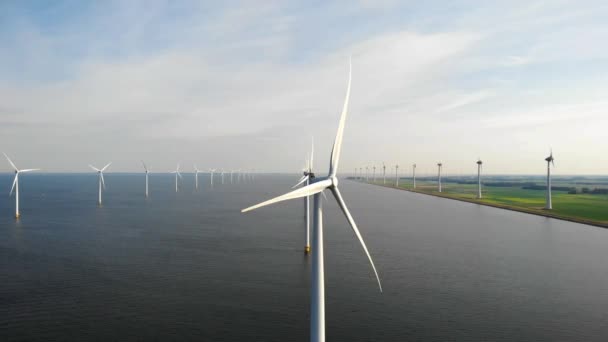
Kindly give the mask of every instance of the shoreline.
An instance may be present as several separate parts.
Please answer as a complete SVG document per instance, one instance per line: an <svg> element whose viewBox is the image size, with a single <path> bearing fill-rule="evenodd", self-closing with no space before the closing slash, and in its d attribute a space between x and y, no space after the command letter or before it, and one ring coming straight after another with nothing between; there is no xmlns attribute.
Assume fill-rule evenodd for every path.
<svg viewBox="0 0 608 342"><path fill-rule="evenodd" d="M481 205L518 212L562 220L602 228L608 228L608 223L599 222L582 218L574 218L553 213L532 209L485 202L473 199L462 198L443 193L421 191L412 189L397 187L390 185L376 184L363 181L352 180L359 183L364 184L383 187L386 188L431 196L447 199L455 200L463 202Z"/></svg>

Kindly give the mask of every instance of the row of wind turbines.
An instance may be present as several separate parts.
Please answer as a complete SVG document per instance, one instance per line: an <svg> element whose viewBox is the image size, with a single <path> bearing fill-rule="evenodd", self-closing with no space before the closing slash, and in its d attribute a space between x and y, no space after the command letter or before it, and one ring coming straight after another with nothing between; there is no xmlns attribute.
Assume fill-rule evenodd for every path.
<svg viewBox="0 0 608 342"><path fill-rule="evenodd" d="M547 163L546 194L546 200L545 209L549 210L553 209L552 203L551 186L551 167L555 165L551 148L550 155L544 159ZM477 167L477 199L482 199L482 181L481 176L483 168L483 162L480 158L476 161ZM365 169L365 176L363 173L363 167L355 168L354 178L360 180L370 181L369 172L370 168L366 166ZM437 166L438 170L437 177L437 190L440 194L442 191L442 173L443 163L438 161ZM416 170L417 164L412 164L412 188L416 190ZM394 186L399 188L399 180L400 178L398 173L399 165L397 164L394 166L395 170L395 181ZM386 185L386 166L383 162L382 169L383 170L382 177L383 185ZM372 182L376 183L376 166L372 166Z"/></svg>
<svg viewBox="0 0 608 342"><path fill-rule="evenodd" d="M228 172L223 170L209 169L210 179L210 186L213 187L214 183L214 173L219 172L222 185L228 182L225 178L228 173L230 176L230 182L232 185L236 179L236 183L254 180L255 175L254 170L249 171L237 170L231 170ZM6 153L3 153L9 163L14 170L15 176L9 195L10 197L15 191L15 218L19 219L21 215L19 207L20 203L19 198L19 174L35 171L39 171L42 169L19 169L9 157ZM98 174L98 205L102 205L102 193L106 188L104 176L104 172L111 166L112 162L110 162L100 169L90 164L89 167ZM145 174L145 197L149 198L149 174L151 173L147 165L142 160L142 164ZM180 169L180 165L178 162L176 169L168 172L175 175L175 192L179 192L179 179L183 179ZM194 165L195 190L199 191L199 184L198 175L203 172Z"/></svg>

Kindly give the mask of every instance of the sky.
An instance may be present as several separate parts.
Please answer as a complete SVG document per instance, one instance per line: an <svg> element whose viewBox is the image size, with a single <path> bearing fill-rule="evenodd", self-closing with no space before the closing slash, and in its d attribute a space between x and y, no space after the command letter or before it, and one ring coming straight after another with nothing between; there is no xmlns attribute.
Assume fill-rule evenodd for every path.
<svg viewBox="0 0 608 342"><path fill-rule="evenodd" d="M349 56L353 66L352 90L339 173L351 175L355 168L399 164L402 171L417 163L419 175L434 174L440 160L447 175L475 174L477 157L483 159L485 174L545 174L548 152L553 148L557 174L608 174L608 1L366 1L84 1L0 1L0 147L20 168L42 168L48 172L88 172L88 163L99 167L112 160L111 172L142 172L140 160L145 160L153 172L168 172L180 162L185 172L197 168L255 169L261 172L301 172L314 137L314 167L318 175L326 172L346 89ZM0 172L10 172L9 163L0 161Z"/></svg>

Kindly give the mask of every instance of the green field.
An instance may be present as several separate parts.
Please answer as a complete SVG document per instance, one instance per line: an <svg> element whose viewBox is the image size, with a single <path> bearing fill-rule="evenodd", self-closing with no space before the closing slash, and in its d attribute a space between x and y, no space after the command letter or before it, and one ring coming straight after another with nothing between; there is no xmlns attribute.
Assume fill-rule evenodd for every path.
<svg viewBox="0 0 608 342"><path fill-rule="evenodd" d="M586 180L579 177L575 180L563 179L555 179L552 186L564 186L577 188L580 192L576 194L570 194L566 191L552 190L552 196L553 210L544 210L546 190L521 189L524 183L534 181L536 185L542 182L542 178L536 178L532 180L518 179L521 184L512 186L482 186L482 200L476 199L477 189L477 184L462 184L455 181L442 181L442 193L437 192L437 182L426 180L417 181L417 186L415 191L450 198L466 200L472 202L497 206L509 209L518 210L553 217L573 220L585 223L595 224L608 227L608 194L592 194L580 193L581 187L602 188L607 188L608 180L595 178ZM413 190L411 180L401 179L398 187L405 190ZM394 179L387 180L386 185L395 188ZM494 177L493 181L504 181L506 178ZM383 185L381 180L374 182L368 182L377 185Z"/></svg>

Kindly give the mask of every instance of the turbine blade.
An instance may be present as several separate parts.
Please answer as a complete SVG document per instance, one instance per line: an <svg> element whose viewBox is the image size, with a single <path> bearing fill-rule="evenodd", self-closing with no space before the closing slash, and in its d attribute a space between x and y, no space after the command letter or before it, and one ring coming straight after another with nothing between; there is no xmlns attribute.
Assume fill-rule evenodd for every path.
<svg viewBox="0 0 608 342"><path fill-rule="evenodd" d="M19 171L18 169L12 161L6 154L6 153L3 152L4 155L8 161L15 171Z"/></svg>
<svg viewBox="0 0 608 342"><path fill-rule="evenodd" d="M16 185L16 184L18 180L18 172L15 176L14 181L12 185L11 190L9 194L9 196L12 196L12 194Z"/></svg>
<svg viewBox="0 0 608 342"><path fill-rule="evenodd" d="M307 176L304 176L299 180L300 181L291 188L293 189L297 187L306 181L309 177L308 174Z"/></svg>
<svg viewBox="0 0 608 342"><path fill-rule="evenodd" d="M380 280L378 274L371 256L361 235L354 220L351 215L344 201L338 188L336 187L332 187L331 190L339 205L346 217L353 231L359 240L360 243L368 258L376 277L380 291L382 293L382 288Z"/></svg>
<svg viewBox="0 0 608 342"><path fill-rule="evenodd" d="M38 171L42 169L22 169L24 170L20 170L19 173L27 172Z"/></svg>
<svg viewBox="0 0 608 342"><path fill-rule="evenodd" d="M105 183L103 175L103 173L100 173L100 176L102 184L104 191L106 188Z"/></svg>
<svg viewBox="0 0 608 342"><path fill-rule="evenodd" d="M344 130L345 126L346 119L348 111L348 104L350 95L352 75L352 62L349 61L349 76L347 90L342 112L339 123L338 129L332 150L330 162L330 169L329 176L335 176L337 172L340 156Z"/></svg>
<svg viewBox="0 0 608 342"><path fill-rule="evenodd" d="M111 161L110 163L109 163L102 168L101 170L102 172L106 170L112 163Z"/></svg>
<svg viewBox="0 0 608 342"><path fill-rule="evenodd" d="M332 180L326 179L321 181L317 182L290 192L286 194L276 197L266 201L247 208L242 210L242 212L250 211L265 206L283 201L310 196L323 191L332 184Z"/></svg>
<svg viewBox="0 0 608 342"><path fill-rule="evenodd" d="M176 172L180 179L184 179L183 178L180 172L178 171Z"/></svg>
<svg viewBox="0 0 608 342"><path fill-rule="evenodd" d="M141 162L146 172L148 171L148 169L146 165L143 160Z"/></svg>
<svg viewBox="0 0 608 342"><path fill-rule="evenodd" d="M102 171L93 166L89 164L89 167L95 171L99 172Z"/></svg>

